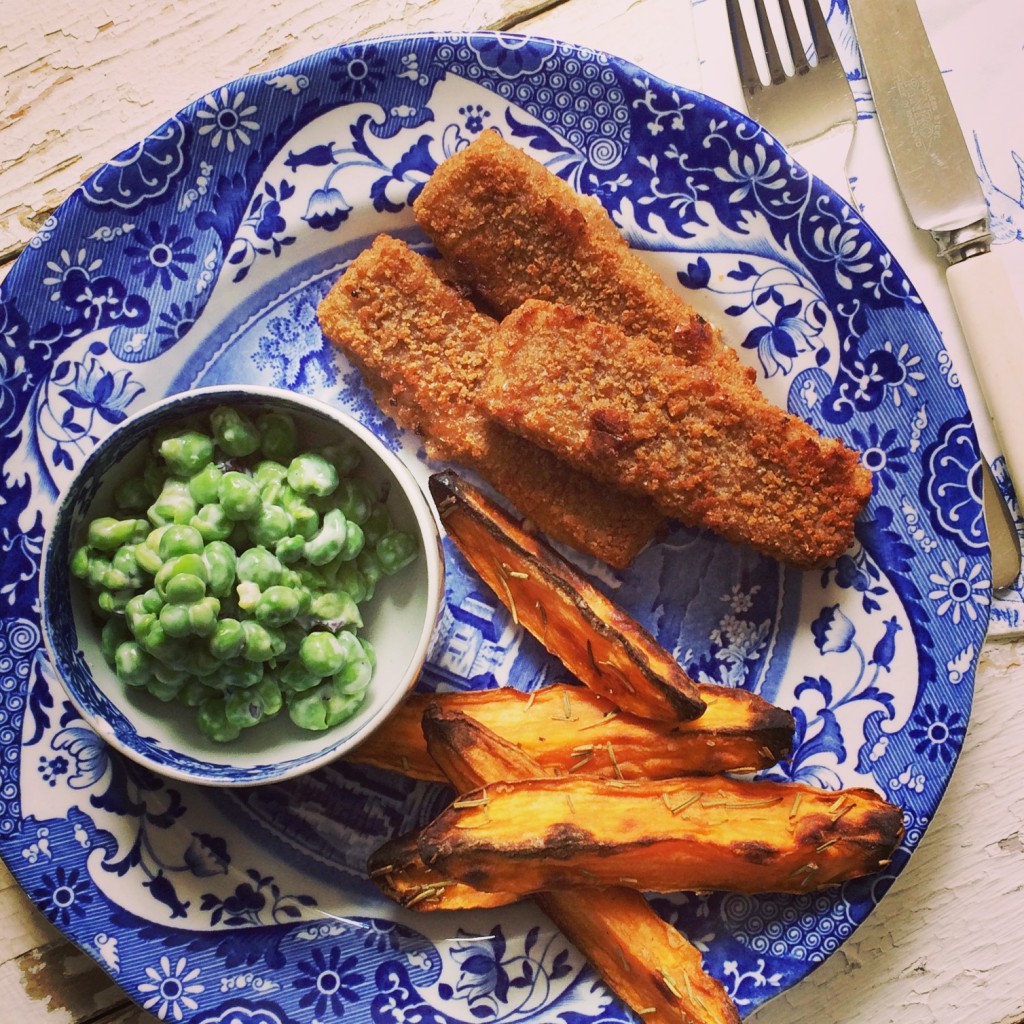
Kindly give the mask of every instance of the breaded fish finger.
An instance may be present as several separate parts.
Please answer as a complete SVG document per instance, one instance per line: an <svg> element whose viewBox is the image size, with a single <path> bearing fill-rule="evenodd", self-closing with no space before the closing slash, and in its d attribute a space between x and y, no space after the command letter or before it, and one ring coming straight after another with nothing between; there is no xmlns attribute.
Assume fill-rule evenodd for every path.
<svg viewBox="0 0 1024 1024"><path fill-rule="evenodd" d="M433 459L457 462L476 471L548 536L619 567L625 567L652 538L664 518L647 498L625 494L560 461L548 451L512 433L490 419L477 404L496 324L435 275L430 261L398 240L382 235L354 260L321 303L317 314L326 337L345 351L363 373L381 408L403 426L424 436L427 453Z"/></svg>
<svg viewBox="0 0 1024 1024"><path fill-rule="evenodd" d="M713 365L753 386L753 372L738 362L735 352L723 343L719 331L704 320L633 252L598 200L580 194L528 155L504 141L495 131L484 131L468 147L447 159L436 169L414 204L415 217L455 273L503 316L531 297L567 304L602 321L616 324L628 335L641 335L692 363Z"/></svg>
<svg viewBox="0 0 1024 1024"><path fill-rule="evenodd" d="M482 399L487 409L505 424L582 469L653 498L662 510L690 525L701 525L799 568L817 567L840 554L852 544L854 521L871 494L871 474L840 441L820 436L809 424L773 405L759 393L723 381L707 369L667 356L646 339L626 337L618 328L592 320L567 307L531 300L506 317L499 330Z"/></svg>

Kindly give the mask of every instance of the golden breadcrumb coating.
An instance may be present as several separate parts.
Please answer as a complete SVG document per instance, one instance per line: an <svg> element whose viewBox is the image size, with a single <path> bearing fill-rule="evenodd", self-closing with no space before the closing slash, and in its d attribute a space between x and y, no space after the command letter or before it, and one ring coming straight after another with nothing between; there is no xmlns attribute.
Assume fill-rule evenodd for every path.
<svg viewBox="0 0 1024 1024"><path fill-rule="evenodd" d="M593 197L583 196L528 155L504 141L495 131L489 130L438 166L414 203L415 218L445 259L449 270L471 286L489 306L503 316L531 297L566 304L602 321L617 324L627 335L642 335L693 363L714 365L729 376L740 378L753 387L754 372L741 364L719 334L633 252L601 204Z"/></svg>
<svg viewBox="0 0 1024 1024"><path fill-rule="evenodd" d="M855 453L745 387L723 380L711 370L667 355L648 339L627 337L619 328L590 319L567 307L531 299L505 318L499 329L483 392L483 404L496 418L577 467L623 487L652 497L663 511L691 525L700 525L801 569L819 566L846 550L852 544L854 521L871 494L871 477Z"/></svg>
<svg viewBox="0 0 1024 1024"><path fill-rule="evenodd" d="M477 403L491 353L491 340L497 325L436 275L432 261L414 252L405 243L382 234L352 262L319 305L318 316L325 336L345 352L362 371L381 408L402 425L422 435L430 458L460 463L475 470L539 528L555 539L622 568L650 541L663 520L649 499L625 494L558 460L550 452L512 433L489 418Z"/></svg>

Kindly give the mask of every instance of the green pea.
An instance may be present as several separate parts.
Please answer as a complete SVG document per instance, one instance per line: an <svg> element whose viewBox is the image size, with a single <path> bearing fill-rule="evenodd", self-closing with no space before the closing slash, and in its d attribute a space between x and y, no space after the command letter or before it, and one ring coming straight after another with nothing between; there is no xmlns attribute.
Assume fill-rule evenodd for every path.
<svg viewBox="0 0 1024 1024"><path fill-rule="evenodd" d="M341 442L321 447L320 454L333 465L340 479L350 476L359 466L362 460L361 453L355 445Z"/></svg>
<svg viewBox="0 0 1024 1024"><path fill-rule="evenodd" d="M233 457L244 457L250 455L258 449L260 444L260 435L253 423L234 409L222 406L215 409L210 418L216 442L225 453Z"/></svg>
<svg viewBox="0 0 1024 1024"><path fill-rule="evenodd" d="M275 626L281 626L293 620L300 612L300 594L293 588L274 584L263 591L254 609L254 614L257 621L264 625Z"/></svg>
<svg viewBox="0 0 1024 1024"><path fill-rule="evenodd" d="M245 635L245 645L241 656L250 661L265 662L277 657L284 650L285 642L283 635L275 628L265 626L253 620L242 620L242 625Z"/></svg>
<svg viewBox="0 0 1024 1024"><path fill-rule="evenodd" d="M304 550L304 555L307 561L316 566L324 565L339 555L343 550L347 542L346 518L340 510L332 509L324 516L321 528L315 536L307 540Z"/></svg>
<svg viewBox="0 0 1024 1024"><path fill-rule="evenodd" d="M114 492L114 499L118 508L124 511L137 512L143 512L152 501L153 495L143 476L132 475L119 483Z"/></svg>
<svg viewBox="0 0 1024 1024"><path fill-rule="evenodd" d="M217 742L229 742L237 738L241 731L238 727L228 723L225 710L225 703L223 697L217 697L201 703L197 709L196 720L199 730L208 738Z"/></svg>
<svg viewBox="0 0 1024 1024"><path fill-rule="evenodd" d="M348 593L358 605L363 603L371 592L373 584L367 577L360 566L363 560L362 554L356 563L345 563L340 566L335 575L335 587Z"/></svg>
<svg viewBox="0 0 1024 1024"><path fill-rule="evenodd" d="M368 520L375 505L375 498L368 485L358 479L346 478L340 482L337 490L333 496L336 506L341 509L347 518L361 524Z"/></svg>
<svg viewBox="0 0 1024 1024"><path fill-rule="evenodd" d="M183 524L174 524L167 527L163 532L159 542L158 552L162 560L166 561L180 555L201 553L204 548L204 542L201 534L195 527Z"/></svg>
<svg viewBox="0 0 1024 1024"><path fill-rule="evenodd" d="M133 594L133 590L118 590L114 591L104 590L97 595L97 606L104 615L118 615L122 614L127 603Z"/></svg>
<svg viewBox="0 0 1024 1024"><path fill-rule="evenodd" d="M227 516L234 521L248 520L256 516L261 506L261 498L259 489L252 477L237 471L227 471L221 478L218 489L218 499Z"/></svg>
<svg viewBox="0 0 1024 1024"><path fill-rule="evenodd" d="M128 544L118 549L111 563L113 570L123 573L128 579L128 585L134 588L143 586L143 578L136 554L137 544Z"/></svg>
<svg viewBox="0 0 1024 1024"><path fill-rule="evenodd" d="M163 564L154 579L154 585L160 595L166 598L168 584L175 576L183 575L196 577L203 585L203 593L199 593L197 599L205 594L205 586L209 581L209 570L203 556L196 553L190 553L171 558ZM194 587L190 582L181 586L185 587ZM184 595L185 591L179 592Z"/></svg>
<svg viewBox="0 0 1024 1024"><path fill-rule="evenodd" d="M226 598L231 592L235 581L237 561L237 555L234 548L223 540L213 540L206 545L203 552L203 559L208 569L208 588L211 595L220 598Z"/></svg>
<svg viewBox="0 0 1024 1024"><path fill-rule="evenodd" d="M257 545L243 552L237 559L236 572L239 580L255 582L262 589L279 584L284 567L274 554L264 547Z"/></svg>
<svg viewBox="0 0 1024 1024"><path fill-rule="evenodd" d="M338 693L331 680L324 680L318 685L300 694L293 696L288 705L289 715L295 724L307 730L320 731L341 723L354 714L362 703L362 699Z"/></svg>
<svg viewBox="0 0 1024 1024"><path fill-rule="evenodd" d="M190 679L178 693L178 701L188 707L197 708L206 701L217 697L217 691L208 686L201 679Z"/></svg>
<svg viewBox="0 0 1024 1024"><path fill-rule="evenodd" d="M323 677L315 673L310 672L304 665L299 657L295 657L287 663L278 676L282 690L288 693L297 693L302 692L320 684Z"/></svg>
<svg viewBox="0 0 1024 1024"><path fill-rule="evenodd" d="M130 541L135 528L135 518L118 520L108 516L97 518L91 521L87 530L87 543L96 550L107 552L112 552Z"/></svg>
<svg viewBox="0 0 1024 1024"><path fill-rule="evenodd" d="M381 568L385 574L392 575L396 573L414 560L417 553L417 542L411 534L402 531L394 530L380 539L374 549Z"/></svg>
<svg viewBox="0 0 1024 1024"><path fill-rule="evenodd" d="M218 500L220 481L224 472L214 462L210 462L190 478L188 486L191 495L198 504L203 505L214 503Z"/></svg>
<svg viewBox="0 0 1024 1024"><path fill-rule="evenodd" d="M297 494L325 496L333 492L338 485L338 474L334 466L322 456L310 452L295 457L289 465L287 475L288 483Z"/></svg>
<svg viewBox="0 0 1024 1024"><path fill-rule="evenodd" d="M208 642L209 651L218 659L225 660L239 657L245 648L246 638L244 630L240 621L234 618L226 617L217 622Z"/></svg>
<svg viewBox="0 0 1024 1024"><path fill-rule="evenodd" d="M82 545L75 550L70 565L72 575L79 579L86 580L89 578L90 570L90 553L89 549L86 545Z"/></svg>
<svg viewBox="0 0 1024 1024"><path fill-rule="evenodd" d="M394 528L387 506L380 502L375 501L366 520L361 524L367 544L373 546L386 534Z"/></svg>
<svg viewBox="0 0 1024 1024"><path fill-rule="evenodd" d="M280 496L280 504L292 517L294 524L294 532L306 539L312 537L320 527L320 513L307 502L304 497L287 485L282 490Z"/></svg>
<svg viewBox="0 0 1024 1024"><path fill-rule="evenodd" d="M280 539L274 546L275 556L283 563L287 565L293 564L303 557L306 541L302 536L292 535Z"/></svg>
<svg viewBox="0 0 1024 1024"><path fill-rule="evenodd" d="M334 590L319 593L311 599L310 612L316 619L328 624L335 631L346 626L362 627L363 621L357 603L346 590Z"/></svg>
<svg viewBox="0 0 1024 1024"><path fill-rule="evenodd" d="M100 637L100 647L102 655L107 664L113 666L117 648L122 643L133 639L124 619L119 616L108 619L102 627Z"/></svg>
<svg viewBox="0 0 1024 1024"><path fill-rule="evenodd" d="M197 431L188 430L166 438L159 445L158 451L171 473L180 476L191 476L211 462L214 453L213 440L208 436Z"/></svg>
<svg viewBox="0 0 1024 1024"><path fill-rule="evenodd" d="M299 656L304 667L310 672L324 677L332 675L340 669L345 662L347 655L346 648L335 635L327 631L315 631L305 637L299 648Z"/></svg>
<svg viewBox="0 0 1024 1024"><path fill-rule="evenodd" d="M224 701L226 717L229 724L237 725L241 729L248 728L256 725L266 718L271 717L279 711L282 705L281 693L276 681L265 676L256 686L243 690L234 691L225 695Z"/></svg>
<svg viewBox="0 0 1024 1024"><path fill-rule="evenodd" d="M253 478L262 491L265 488L286 483L287 467L280 462L269 458L260 461L253 468L252 472Z"/></svg>
<svg viewBox="0 0 1024 1024"><path fill-rule="evenodd" d="M259 602L262 595L262 591L258 584L252 581L248 581L242 580L236 587L236 595L239 608L243 611L248 613L253 611Z"/></svg>
<svg viewBox="0 0 1024 1024"><path fill-rule="evenodd" d="M140 630L140 624L147 617L158 615L164 604L162 597L153 587L143 593L134 595L128 602L125 609L125 616L128 627L137 637Z"/></svg>
<svg viewBox="0 0 1024 1024"><path fill-rule="evenodd" d="M217 623L217 617L220 611L221 603L216 597L206 596L188 605L188 616L192 634L201 637L209 637L213 632Z"/></svg>
<svg viewBox="0 0 1024 1024"><path fill-rule="evenodd" d="M154 678L154 662L136 641L124 641L117 647L114 658L114 670L118 679L127 686L136 687L147 687Z"/></svg>
<svg viewBox="0 0 1024 1024"><path fill-rule="evenodd" d="M112 567L109 560L99 555L90 554L87 573L87 579L89 586L95 589L101 589L104 585L104 579Z"/></svg>
<svg viewBox="0 0 1024 1024"><path fill-rule="evenodd" d="M291 534L294 528L294 521L291 515L282 507L264 502L261 507L250 527L250 535L254 543L270 547Z"/></svg>
<svg viewBox="0 0 1024 1024"><path fill-rule="evenodd" d="M249 661L242 659L224 661L218 674L210 679L219 689L226 692L233 689L243 689L257 685L261 680L265 671L265 666L263 662Z"/></svg>
<svg viewBox="0 0 1024 1024"><path fill-rule="evenodd" d="M206 504L201 506L195 516L190 520L190 525L198 531L205 542L218 541L225 541L230 537L235 526L235 522L230 519L220 504Z"/></svg>
<svg viewBox="0 0 1024 1024"><path fill-rule="evenodd" d="M188 523L196 512L197 506L189 491L187 483L180 480L168 479L159 494L147 511L147 517L156 527L175 523Z"/></svg>
<svg viewBox="0 0 1024 1024"><path fill-rule="evenodd" d="M294 422L291 417L282 413L270 412L257 417L256 426L260 439L260 449L265 458L281 462L287 462L294 456L296 443L296 430Z"/></svg>
<svg viewBox="0 0 1024 1024"><path fill-rule="evenodd" d="M338 691L351 696L364 694L368 687L373 673L373 664L355 640L358 650L333 676L334 683Z"/></svg>
<svg viewBox="0 0 1024 1024"><path fill-rule="evenodd" d="M159 554L159 542L168 527L162 526L152 531L143 542L136 544L135 556L138 564L147 574L155 575L163 565L163 560Z"/></svg>
<svg viewBox="0 0 1024 1024"><path fill-rule="evenodd" d="M162 608L159 614L159 621L168 636L174 638L182 638L191 634L191 627L188 608L183 604L174 604L168 603Z"/></svg>

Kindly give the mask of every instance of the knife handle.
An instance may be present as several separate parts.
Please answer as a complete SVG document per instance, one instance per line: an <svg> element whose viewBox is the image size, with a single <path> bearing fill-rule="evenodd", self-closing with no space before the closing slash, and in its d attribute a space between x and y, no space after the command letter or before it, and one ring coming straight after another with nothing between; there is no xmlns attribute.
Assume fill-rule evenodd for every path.
<svg viewBox="0 0 1024 1024"><path fill-rule="evenodd" d="M947 268L947 281L994 430L1017 495L1024 499L1024 327L1024 318L1002 259L996 252L989 251L966 259Z"/></svg>

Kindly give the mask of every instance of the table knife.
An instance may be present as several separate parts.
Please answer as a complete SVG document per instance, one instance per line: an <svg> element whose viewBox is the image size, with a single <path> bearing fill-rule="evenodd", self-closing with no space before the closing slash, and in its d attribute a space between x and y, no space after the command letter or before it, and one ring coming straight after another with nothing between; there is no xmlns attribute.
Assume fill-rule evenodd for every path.
<svg viewBox="0 0 1024 1024"><path fill-rule="evenodd" d="M1020 394L1024 376L1024 319L1002 260L992 251L988 209L981 186L915 0L849 0L850 12L879 122L905 204L916 226L931 233L947 266L946 278L995 435L1018 494L1024 494L1024 400ZM1020 540L1014 527L1008 537L1002 514L990 514L997 494L986 494L985 508L993 559L993 581L997 589L1012 584L1020 569Z"/></svg>

